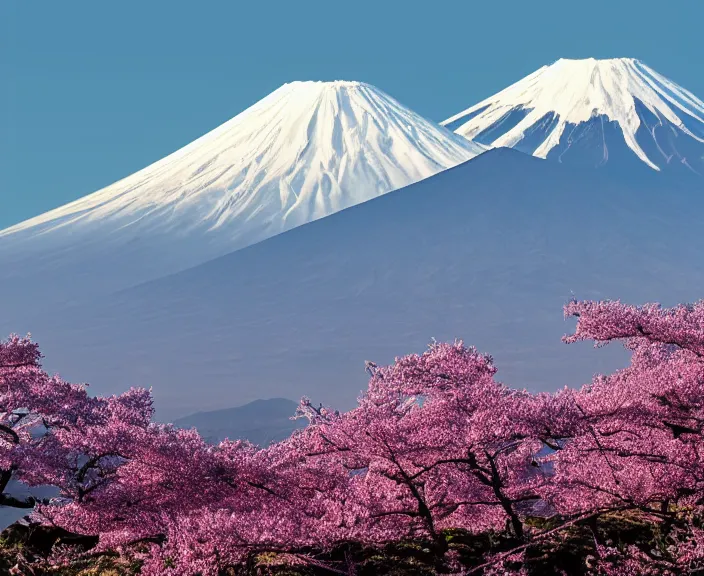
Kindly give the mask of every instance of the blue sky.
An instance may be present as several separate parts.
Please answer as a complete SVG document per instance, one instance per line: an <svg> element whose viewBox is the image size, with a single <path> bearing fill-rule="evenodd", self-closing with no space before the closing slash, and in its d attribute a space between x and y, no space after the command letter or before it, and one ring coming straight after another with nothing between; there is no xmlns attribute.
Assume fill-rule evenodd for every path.
<svg viewBox="0 0 704 576"><path fill-rule="evenodd" d="M118 2L9 0L0 4L0 72L3 83L0 99L0 228L88 194L153 162L227 120L285 82L295 80L362 80L375 85L425 116L440 121L560 57L637 57L704 99L703 1L595 0L582 2L498 0L490 2L463 1L361 0L338 2L312 0L240 1L122 0Z"/></svg>

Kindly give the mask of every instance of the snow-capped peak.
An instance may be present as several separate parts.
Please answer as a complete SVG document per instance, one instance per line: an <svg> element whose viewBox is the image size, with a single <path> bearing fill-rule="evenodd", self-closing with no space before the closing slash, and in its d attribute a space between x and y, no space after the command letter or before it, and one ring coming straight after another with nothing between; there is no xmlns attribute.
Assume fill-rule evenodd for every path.
<svg viewBox="0 0 704 576"><path fill-rule="evenodd" d="M119 220L121 226L133 226L172 229L178 233L195 228L213 230L231 225L229 232L231 249L291 227L320 217L422 179L481 153L486 147L466 141L409 110L378 89L362 82L337 81L329 82L294 82L285 84L226 123L165 158L104 189L0 232L1 236L31 229L99 224L102 230L108 221Z"/></svg>
<svg viewBox="0 0 704 576"><path fill-rule="evenodd" d="M164 246L164 258L158 257L159 273L179 269L234 250L417 181L472 158L486 149L416 114L380 90L365 83L344 81L322 82L309 81L287 83L229 121L167 157L99 191L0 232L0 249L19 239L25 245L50 250L59 245L68 248L112 246L108 252L115 253L115 245ZM186 238L185 246L177 251L174 241Z"/></svg>
<svg viewBox="0 0 704 576"><path fill-rule="evenodd" d="M704 103L689 92L634 58L589 59L562 59L540 69L491 97L441 123L467 138L496 146L511 146L544 158L558 147L561 154L576 140L575 128L596 119L617 123L627 146L647 165L657 170L675 157L683 163L694 160L701 161L701 155L693 158L674 152L657 132L672 127L687 137L689 143L704 143ZM608 157L608 143L604 141L604 153ZM697 146L698 154L704 151Z"/></svg>

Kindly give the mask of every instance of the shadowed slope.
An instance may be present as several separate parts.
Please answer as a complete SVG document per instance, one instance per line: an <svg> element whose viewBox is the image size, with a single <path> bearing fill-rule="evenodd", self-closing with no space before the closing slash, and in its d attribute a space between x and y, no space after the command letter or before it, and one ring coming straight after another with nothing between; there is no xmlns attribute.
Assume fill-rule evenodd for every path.
<svg viewBox="0 0 704 576"><path fill-rule="evenodd" d="M579 172L508 149L498 149L421 182L186 271L57 314L13 327L17 332L31 329L48 358L47 366L72 379L90 381L98 393L133 385L153 385L160 418L275 396L297 397L304 394L342 408L349 406L366 383L363 360L387 363L396 355L422 350L432 337L446 341L458 337L496 356L500 378L515 386L543 389L588 381L596 370L610 370L625 358L619 349L596 353L585 346L564 346L559 338L571 329L563 321L561 307L573 294L582 299L620 298L633 302L659 301L668 304L704 297L704 237L700 230L701 196L684 190L635 189L611 182L595 171Z"/></svg>

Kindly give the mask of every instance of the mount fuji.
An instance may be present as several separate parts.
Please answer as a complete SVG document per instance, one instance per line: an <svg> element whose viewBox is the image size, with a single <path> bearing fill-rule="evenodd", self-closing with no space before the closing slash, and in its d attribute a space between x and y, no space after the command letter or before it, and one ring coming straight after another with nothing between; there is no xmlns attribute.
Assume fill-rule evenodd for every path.
<svg viewBox="0 0 704 576"><path fill-rule="evenodd" d="M102 289L116 290L187 268L415 182L466 161L487 149L419 116L383 92L365 83L337 81L333 82L295 82L286 84L221 126L152 165L97 192L0 232L0 261L5 286L18 298L51 276L53 286L41 297L59 299L69 294L74 300Z"/></svg>
<svg viewBox="0 0 704 576"><path fill-rule="evenodd" d="M590 58L580 60L562 59L540 69L496 94L442 122L444 126L473 141L493 146L508 146L536 156L568 163L595 166L609 165L631 171L638 166L661 172L677 172L704 175L704 103L693 94L636 59L626 58L598 60Z"/></svg>

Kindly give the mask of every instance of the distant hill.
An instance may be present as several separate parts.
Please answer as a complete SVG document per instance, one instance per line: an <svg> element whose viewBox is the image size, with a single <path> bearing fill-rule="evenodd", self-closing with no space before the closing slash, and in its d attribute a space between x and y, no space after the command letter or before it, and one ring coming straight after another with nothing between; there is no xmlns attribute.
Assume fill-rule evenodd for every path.
<svg viewBox="0 0 704 576"><path fill-rule="evenodd" d="M197 413L175 420L174 424L180 428L196 428L199 432L208 442L215 443L219 442L226 438L233 440L238 439L245 439L257 445L264 446L276 441L282 440L289 436L295 429L304 427L307 422L303 420L290 420L296 409L297 403L285 398L274 398L265 400L256 400L245 405L233 408Z"/></svg>

